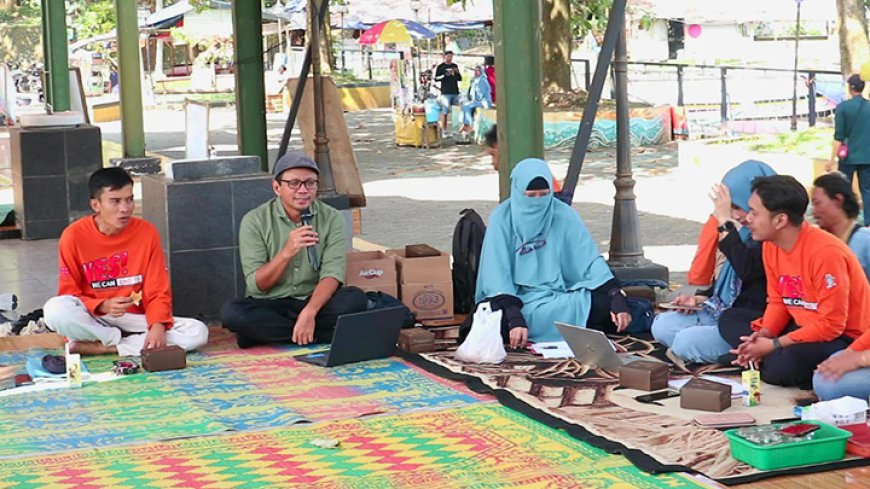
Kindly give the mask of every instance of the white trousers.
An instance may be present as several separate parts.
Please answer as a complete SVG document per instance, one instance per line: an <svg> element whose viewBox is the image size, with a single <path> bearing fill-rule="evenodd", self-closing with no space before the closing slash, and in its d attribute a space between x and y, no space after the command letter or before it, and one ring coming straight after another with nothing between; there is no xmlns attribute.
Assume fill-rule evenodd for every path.
<svg viewBox="0 0 870 489"><path fill-rule="evenodd" d="M66 295L54 297L48 300L43 308L45 321L48 328L73 340L86 341L99 341L106 346L116 346L119 356L139 356L143 346L148 327L146 315L127 313L118 317L108 315L97 317L91 314L78 297ZM205 324L195 319L174 317L172 328L166 331L167 344L180 346L186 350L195 349L206 344L208 339L208 330ZM122 332L129 334L122 336Z"/></svg>

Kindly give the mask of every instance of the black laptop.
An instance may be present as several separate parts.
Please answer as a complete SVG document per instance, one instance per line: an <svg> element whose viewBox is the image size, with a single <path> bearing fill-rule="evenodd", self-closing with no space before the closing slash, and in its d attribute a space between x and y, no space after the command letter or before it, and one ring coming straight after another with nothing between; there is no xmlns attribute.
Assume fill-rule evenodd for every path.
<svg viewBox="0 0 870 489"><path fill-rule="evenodd" d="M294 358L307 363L327 367L388 357L394 354L406 309L402 307L393 307L339 316L334 333L330 349L297 356Z"/></svg>

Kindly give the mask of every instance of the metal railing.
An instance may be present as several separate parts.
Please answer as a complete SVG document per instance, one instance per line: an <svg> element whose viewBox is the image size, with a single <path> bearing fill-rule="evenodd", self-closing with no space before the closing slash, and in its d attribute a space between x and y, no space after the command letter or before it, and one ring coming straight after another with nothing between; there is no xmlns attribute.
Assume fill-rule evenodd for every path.
<svg viewBox="0 0 870 489"><path fill-rule="evenodd" d="M794 74L794 69L782 68L732 65L689 64L637 61L628 61L629 66L642 68L630 76L630 81L637 85L638 80L649 74L649 68L655 68L658 75L664 75L665 79L659 81L675 83L673 95L676 106L708 106L716 103L709 100L686 104L686 86L689 81L689 72L695 72L694 82L712 82L718 78L719 90L718 98L719 118L723 122L733 118L731 109L732 91L730 91L729 77L733 77L747 85L769 74L776 78L777 74ZM840 72L831 70L804 69L798 71L806 79L806 94L798 98L806 100L807 111L806 116L811 127L816 124L818 113L816 104L818 95L815 84L818 75L842 76ZM790 76L770 81L778 88L787 88L787 96L783 91L783 96L774 95L760 100L752 100L756 103L790 101L792 96L791 91L793 80ZM579 64L583 72L584 86L587 90L590 84L591 68L591 60L574 58L571 65ZM761 74L761 76L747 77L746 73ZM698 89L706 96L711 90ZM715 71L716 75L710 76L705 72ZM751 91L755 87L749 87L746 91ZM772 118L785 117L781 115Z"/></svg>

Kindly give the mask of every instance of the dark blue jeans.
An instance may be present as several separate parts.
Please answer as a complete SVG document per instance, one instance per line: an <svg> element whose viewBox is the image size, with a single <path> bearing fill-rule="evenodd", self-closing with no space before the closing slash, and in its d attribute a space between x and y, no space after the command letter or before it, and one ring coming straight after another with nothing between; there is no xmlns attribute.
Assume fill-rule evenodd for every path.
<svg viewBox="0 0 870 489"><path fill-rule="evenodd" d="M861 199L863 203L863 221L865 225L870 224L870 195L870 164L858 164L858 165L838 163L838 170L846 176L850 184L852 184L854 172L857 172L859 189L861 195Z"/></svg>

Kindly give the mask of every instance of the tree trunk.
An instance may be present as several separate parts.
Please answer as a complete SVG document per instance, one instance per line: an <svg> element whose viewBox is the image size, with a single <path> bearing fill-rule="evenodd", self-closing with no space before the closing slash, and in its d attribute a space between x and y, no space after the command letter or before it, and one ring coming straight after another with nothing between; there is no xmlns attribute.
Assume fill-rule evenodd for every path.
<svg viewBox="0 0 870 489"><path fill-rule="evenodd" d="M570 59L572 46L570 0L542 0L542 65L543 87L544 92L566 92L571 90L571 64Z"/></svg>
<svg viewBox="0 0 870 489"><path fill-rule="evenodd" d="M870 42L867 31L868 27L863 0L837 0L838 30L840 40L841 72L845 77L857 72L864 63L870 62Z"/></svg>

